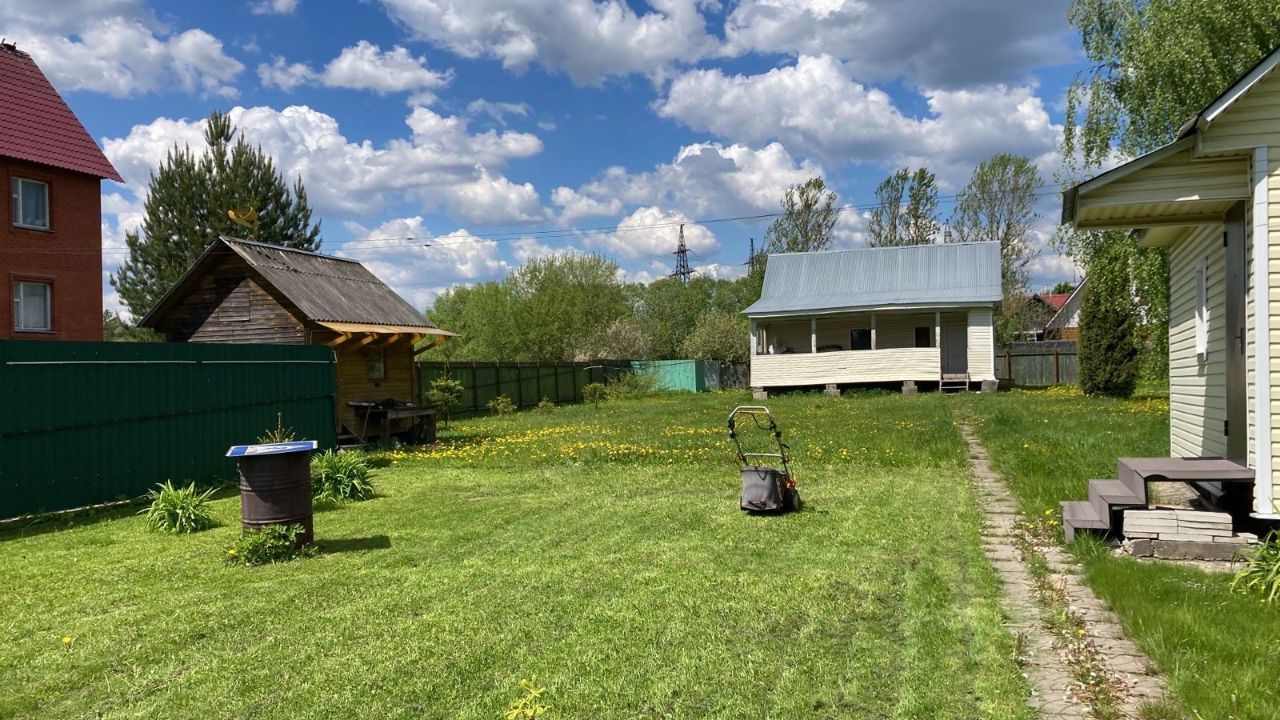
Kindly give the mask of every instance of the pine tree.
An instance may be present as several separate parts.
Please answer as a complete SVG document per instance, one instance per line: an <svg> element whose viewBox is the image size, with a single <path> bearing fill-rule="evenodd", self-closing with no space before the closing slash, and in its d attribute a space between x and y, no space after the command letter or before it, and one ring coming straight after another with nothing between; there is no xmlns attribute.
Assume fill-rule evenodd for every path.
<svg viewBox="0 0 1280 720"><path fill-rule="evenodd" d="M290 189L270 157L239 134L226 114L214 111L206 121L204 153L198 157L187 147L174 146L158 169L151 174L141 232L131 232L126 235L129 258L110 279L135 318L143 317L218 236L236 236L271 244L313 251L319 247L320 222L311 225L311 211L300 177ZM232 221L227 211L245 209L257 211L257 223L251 230Z"/></svg>
<svg viewBox="0 0 1280 720"><path fill-rule="evenodd" d="M1126 398L1131 396L1135 390L1139 369L1139 348L1136 336L1138 322L1132 300L1131 279L1123 257L1117 260L1100 257L1088 279L1089 284L1082 307L1078 342L1080 385L1085 394Z"/></svg>

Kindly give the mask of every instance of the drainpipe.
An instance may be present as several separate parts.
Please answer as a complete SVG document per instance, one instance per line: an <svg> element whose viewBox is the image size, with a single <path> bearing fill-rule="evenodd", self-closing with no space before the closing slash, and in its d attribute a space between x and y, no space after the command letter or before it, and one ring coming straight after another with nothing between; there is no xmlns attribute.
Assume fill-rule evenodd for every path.
<svg viewBox="0 0 1280 720"><path fill-rule="evenodd" d="M1254 149L1253 162L1253 288L1255 331L1254 355L1255 375L1255 493L1254 516L1273 519L1280 518L1273 501L1272 438L1270 346L1270 313L1269 264L1270 248L1268 192L1269 188L1269 147L1261 146Z"/></svg>

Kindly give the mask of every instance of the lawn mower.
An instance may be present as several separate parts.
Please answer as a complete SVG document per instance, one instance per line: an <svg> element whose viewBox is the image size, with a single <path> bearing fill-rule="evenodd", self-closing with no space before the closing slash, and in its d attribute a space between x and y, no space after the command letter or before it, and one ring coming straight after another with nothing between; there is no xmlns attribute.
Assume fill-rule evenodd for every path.
<svg viewBox="0 0 1280 720"><path fill-rule="evenodd" d="M782 434L768 408L763 406L738 406L730 413L727 421L729 436L735 443L741 478L740 509L752 513L782 513L799 510L801 506L801 499L789 467L788 446L782 442ZM755 429L770 433L779 448L777 453L749 452L744 451L739 435L738 421L739 417L749 417L753 422ZM775 459L782 468L756 464L755 459Z"/></svg>

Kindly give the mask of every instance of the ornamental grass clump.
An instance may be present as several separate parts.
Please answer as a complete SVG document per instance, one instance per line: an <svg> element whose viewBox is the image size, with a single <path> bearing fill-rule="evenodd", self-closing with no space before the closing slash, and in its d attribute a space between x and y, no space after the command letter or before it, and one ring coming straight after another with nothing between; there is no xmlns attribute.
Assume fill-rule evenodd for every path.
<svg viewBox="0 0 1280 720"><path fill-rule="evenodd" d="M366 500L374 497L375 491L371 478L372 474L368 460L363 453L354 451L337 452L328 450L313 457L311 461L311 474L313 494L314 499L337 502Z"/></svg>
<svg viewBox="0 0 1280 720"><path fill-rule="evenodd" d="M1234 591L1252 594L1260 594L1264 602L1271 603L1280 600L1280 537L1273 531L1265 539L1248 557L1243 567L1235 573L1231 586Z"/></svg>
<svg viewBox="0 0 1280 720"><path fill-rule="evenodd" d="M150 505L141 512L146 515L148 527L152 530L172 534L186 534L206 529L215 525L206 503L215 490L211 488L202 492L198 491L194 483L182 488L174 486L171 481L166 481L149 492L147 496L151 501Z"/></svg>
<svg viewBox="0 0 1280 720"><path fill-rule="evenodd" d="M235 544L227 548L224 554L224 559L228 564L250 566L286 562L316 553L314 546L298 547L298 538L306 531L301 524L267 525L258 530L245 533L239 537Z"/></svg>

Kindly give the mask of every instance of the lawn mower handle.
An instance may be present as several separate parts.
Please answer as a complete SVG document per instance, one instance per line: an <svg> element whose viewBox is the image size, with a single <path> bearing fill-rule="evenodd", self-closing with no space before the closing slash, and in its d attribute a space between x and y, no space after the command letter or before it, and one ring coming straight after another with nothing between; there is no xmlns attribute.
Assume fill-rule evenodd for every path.
<svg viewBox="0 0 1280 720"><path fill-rule="evenodd" d="M783 464L783 472L790 476L788 452L789 448L781 439L781 432L776 422L768 408L764 406L739 406L734 408L728 416L727 423L730 438L734 441L740 465L744 468L749 466L748 458L775 458ZM778 445L778 453L752 453L744 452L737 432L737 423L736 418L740 415L750 416L756 427L771 433ZM766 419L767 423L762 422L761 415Z"/></svg>

